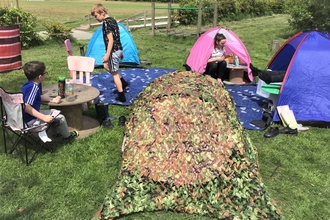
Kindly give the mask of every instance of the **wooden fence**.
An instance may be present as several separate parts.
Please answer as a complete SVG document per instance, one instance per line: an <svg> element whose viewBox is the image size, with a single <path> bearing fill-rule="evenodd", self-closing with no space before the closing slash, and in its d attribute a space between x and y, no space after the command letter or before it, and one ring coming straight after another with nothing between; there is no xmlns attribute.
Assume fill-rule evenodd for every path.
<svg viewBox="0 0 330 220"><path fill-rule="evenodd" d="M151 29L151 24L152 18L148 18L147 15L147 10L143 12L124 19L119 20L117 21L123 24L124 24L129 31L140 28L150 27ZM155 17L154 20L159 22L155 22L155 27L158 28L164 28L168 26L167 22L168 18L168 16L162 16L158 17ZM96 23L90 23L94 20L94 17L90 15L86 15L85 18L87 18L88 22L89 28L97 27L102 25L102 22Z"/></svg>
<svg viewBox="0 0 330 220"><path fill-rule="evenodd" d="M156 7L154 1L151 6L151 18L147 18L147 11L134 15L128 18L122 19L118 21L124 24L129 31L139 28L150 27L152 31L152 36L155 36L155 29L162 28L166 28L166 32L170 35L173 34L177 36L183 36L185 37L193 34L177 32L171 28L172 21L171 16L173 10L198 10L197 29L195 33L198 38L204 31L201 30L202 26L202 13L206 8L203 9L202 4L200 2L197 8L187 8L171 7L171 3L168 3L168 7ZM213 11L214 11L213 18L213 27L217 26L218 13L217 15L218 4L215 1ZM156 17L155 9L164 9L168 10L167 16ZM95 19L90 15L86 15L90 28L103 25L100 23L96 23L92 24L91 21ZM151 23L147 23L147 21L151 21ZM211 10L208 7L207 10Z"/></svg>
<svg viewBox="0 0 330 220"><path fill-rule="evenodd" d="M130 28L130 23L138 21L141 22L143 22L142 27L146 27L147 17L147 11L144 11L144 12L131 16L131 17L120 20L119 21L119 22L124 24L126 27L126 28L130 29L129 26Z"/></svg>
<svg viewBox="0 0 330 220"><path fill-rule="evenodd" d="M173 34L177 36L190 36L185 33L177 33L171 29L171 22L172 24L171 17L171 11L174 10L198 10L197 29L196 31L197 39L203 31L201 30L202 24L202 12L203 10L201 1L200 4L199 2L198 8L187 8L171 7L171 3L168 3L168 7L167 8L161 7L156 7L154 1L152 4L152 36L155 36L155 27L156 29L155 22L155 10L158 9L167 9L168 11L167 31L168 34ZM217 11L218 3L216 2L215 1L213 11L214 9L213 22L213 27L216 27L217 25L217 18L218 16Z"/></svg>

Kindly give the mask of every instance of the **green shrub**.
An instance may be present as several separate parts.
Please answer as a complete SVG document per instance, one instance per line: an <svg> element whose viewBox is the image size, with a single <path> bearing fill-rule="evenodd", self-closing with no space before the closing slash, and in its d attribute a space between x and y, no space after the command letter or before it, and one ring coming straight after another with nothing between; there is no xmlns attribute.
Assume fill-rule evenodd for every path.
<svg viewBox="0 0 330 220"><path fill-rule="evenodd" d="M198 11L196 10L178 10L173 12L174 18L174 20L176 20L180 22L180 24L184 25L195 24L197 23L198 15ZM198 6L199 5L194 2L192 2L188 0L182 0L179 5L182 8L197 8Z"/></svg>
<svg viewBox="0 0 330 220"><path fill-rule="evenodd" d="M286 12L288 7L289 1L287 0L270 0L272 1L266 0L217 0L218 6L218 20L227 21L237 20L241 20L245 18L256 17L273 14L274 13L282 13ZM174 13L175 19L183 25L197 24L198 10L179 10ZM214 12L214 0L201 0L203 9L202 16L202 23L205 25L213 22ZM198 8L199 2L197 1L185 0L181 0L179 5L183 8Z"/></svg>
<svg viewBox="0 0 330 220"><path fill-rule="evenodd" d="M271 11L275 14L282 14L288 12L289 6L289 2L286 0L271 0L269 3L269 7Z"/></svg>
<svg viewBox="0 0 330 220"><path fill-rule="evenodd" d="M226 17L234 15L238 13L239 13L239 9L240 3L239 5L238 1L237 1L219 0L218 3L218 18Z"/></svg>
<svg viewBox="0 0 330 220"><path fill-rule="evenodd" d="M33 30L37 26L36 19L37 18L30 13L26 12L19 8L0 8L0 25L2 26L6 26L18 24L20 29L20 37L21 43L23 48L29 47L38 44L40 44L42 41L41 37Z"/></svg>
<svg viewBox="0 0 330 220"><path fill-rule="evenodd" d="M176 20L177 20L183 25L193 25L197 24L198 14L198 10L179 10L174 13L175 15ZM236 9L235 2L224 0L219 0L218 3L218 18L222 18L227 17L236 13ZM210 0L206 0L202 1L202 24L208 24L213 22L214 12L214 1ZM198 8L199 4L199 2L193 2L189 0L181 0L179 6L182 8Z"/></svg>
<svg viewBox="0 0 330 220"><path fill-rule="evenodd" d="M46 29L48 37L52 39L53 40L62 42L66 39L71 39L72 37L71 32L72 28L64 26L62 23L56 22L44 22L43 25Z"/></svg>
<svg viewBox="0 0 330 220"><path fill-rule="evenodd" d="M329 19L330 8L329 4L325 4L316 2L312 2L307 0L302 0L299 4L295 4L290 11L291 19L290 17L289 22L290 26L296 30L311 30L316 28L320 30L324 30L329 31L330 29L330 17Z"/></svg>

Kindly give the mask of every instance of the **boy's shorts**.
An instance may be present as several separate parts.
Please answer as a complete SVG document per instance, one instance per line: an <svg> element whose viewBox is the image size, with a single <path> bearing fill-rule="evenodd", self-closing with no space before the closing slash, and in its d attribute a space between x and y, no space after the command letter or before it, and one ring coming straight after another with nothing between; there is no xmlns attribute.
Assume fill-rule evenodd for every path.
<svg viewBox="0 0 330 220"><path fill-rule="evenodd" d="M119 64L120 60L124 59L123 58L123 55L122 50L117 50L119 51L116 51L112 53L110 58L108 62L108 67L109 65L110 72L117 72L119 69Z"/></svg>

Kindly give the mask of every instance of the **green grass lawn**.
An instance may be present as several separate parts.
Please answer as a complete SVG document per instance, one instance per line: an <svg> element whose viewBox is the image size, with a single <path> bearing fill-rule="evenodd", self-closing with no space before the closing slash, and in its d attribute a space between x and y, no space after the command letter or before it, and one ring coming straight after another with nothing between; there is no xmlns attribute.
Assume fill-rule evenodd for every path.
<svg viewBox="0 0 330 220"><path fill-rule="evenodd" d="M79 139L70 144L52 144L56 151L52 154L46 151L41 151L34 162L29 166L25 166L19 159L16 154L5 156L3 147L0 148L0 219L90 219L102 204L106 194L116 180L121 164L121 146L125 127L118 127L115 119L115 128L111 130L101 128L95 133L86 139ZM311 127L309 131L301 133L297 136L280 135L270 139L265 139L262 131L246 131L258 150L260 171L267 189L271 196L278 204L286 219L330 219L329 203L330 191L330 181L328 177L330 168L329 129ZM277 39L282 43L295 32L288 25L286 15L276 15L253 19L247 19L243 21L220 23L218 24L233 30L244 42L250 54L253 64L262 69L266 67L267 63L274 53L270 48L271 41ZM182 66L186 59L190 49L196 40L195 36L185 38L166 35L157 31L155 37L151 37L151 29L140 29L131 33L138 48L140 59L146 59L151 62L153 67L175 68L179 71L184 70ZM66 63L67 53L63 44L49 41L45 45L22 51L23 63L33 60L40 60L46 63L48 75L46 84L56 83L57 76L64 73L70 76ZM124 217L121 219L208 219L210 218L170 212L155 212L153 213L139 213ZM0 74L0 86L9 91L18 91L26 80L22 70L18 70ZM109 109L109 114L118 117L124 115L129 117L130 112L128 107L113 105ZM88 41L78 41L73 44L74 54L79 54L79 45L87 45ZM78 17L85 15L87 10L96 2L83 2L87 8L81 9L82 13ZM96 117L94 106L92 104L86 114L92 117ZM40 2L22 2L22 5L31 4L43 4ZM109 6L118 2L106 2ZM96 69L95 72L102 72L104 69ZM0 144L4 140L0 135ZM190 31L196 27L189 27Z"/></svg>
<svg viewBox="0 0 330 220"><path fill-rule="evenodd" d="M124 19L141 13L147 11L147 16L151 17L151 2L133 2L111 1L102 1L102 2L94 0L64 0L60 1L56 0L46 0L44 1L19 1L19 6L24 10L31 13L36 17L40 24L39 24L38 28L42 28L40 23L47 21L58 21L69 27L77 27L82 24L88 24L88 20L85 16L90 14L90 10L94 4L101 3L108 9L108 14L118 20ZM156 10L155 16L162 16L167 15L167 10ZM156 6L167 6L167 3L157 3ZM97 21L93 19L92 23L97 23ZM171 5L175 6L178 4L173 4Z"/></svg>

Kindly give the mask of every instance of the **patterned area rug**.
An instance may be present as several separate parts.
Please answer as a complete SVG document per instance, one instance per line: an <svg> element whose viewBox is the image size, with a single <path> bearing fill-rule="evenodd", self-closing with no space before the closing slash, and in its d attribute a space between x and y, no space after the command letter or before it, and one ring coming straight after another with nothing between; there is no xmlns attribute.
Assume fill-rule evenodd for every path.
<svg viewBox="0 0 330 220"><path fill-rule="evenodd" d="M250 123L251 121L256 120L261 120L264 111L262 106L267 106L269 100L256 94L257 86L253 84L250 85L227 85L226 88L231 95L236 105L236 110L238 114L239 119L243 127L247 129L254 130L263 130L263 128L258 127Z"/></svg>
<svg viewBox="0 0 330 220"><path fill-rule="evenodd" d="M166 210L202 215L220 219L282 219L281 212L270 198L260 176L257 158L257 152L237 118L236 108L228 91L220 87L212 78L189 72L168 73L158 78L141 92L131 107L131 114L125 130L125 138L122 165L116 182L109 192L100 211L100 215L95 217L99 219L111 219L136 212Z"/></svg>
<svg viewBox="0 0 330 220"><path fill-rule="evenodd" d="M91 79L92 86L99 89L100 93L99 97L101 102L105 103L123 105L130 105L141 91L151 82L158 77L171 72L175 71L175 69L155 68L130 68L119 71L122 77L128 82L129 82L129 86L125 89L126 103L119 102L115 100L118 94L113 78L108 72L105 72L97 74L92 74Z"/></svg>
<svg viewBox="0 0 330 220"><path fill-rule="evenodd" d="M175 71L175 69L155 68L127 68L129 69L120 70L120 74L129 82L129 85L125 91L125 95L127 99L126 103L119 102L115 100L118 94L112 77L109 73L105 72L97 74L92 74L91 79L92 85L100 90L100 101L104 103L123 105L130 105L142 90L158 77ZM240 122L244 128L252 130L261 130L263 129L249 123L254 120L261 120L263 111L261 107L267 104L268 100L256 94L257 85L246 85L242 86L236 85L227 85L226 88L230 93L236 104L236 108Z"/></svg>

